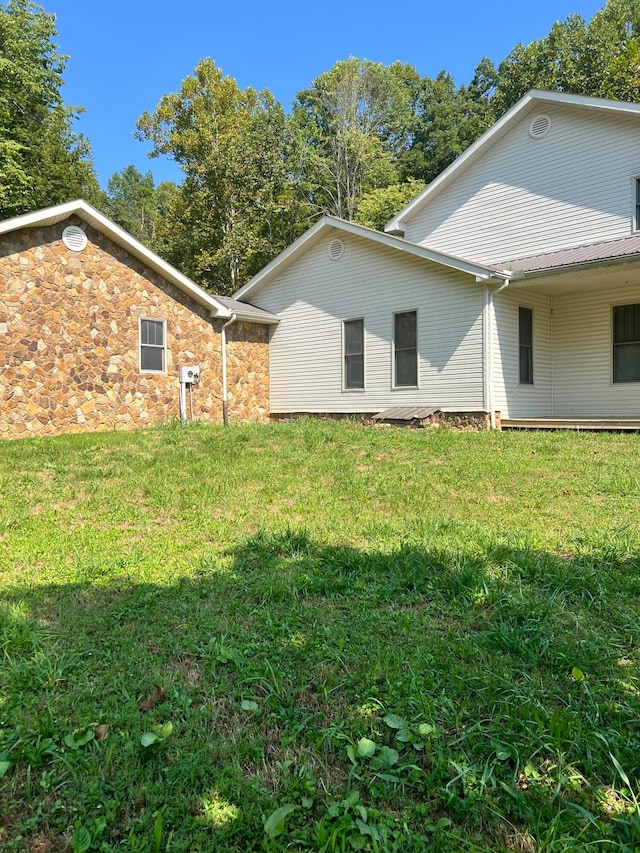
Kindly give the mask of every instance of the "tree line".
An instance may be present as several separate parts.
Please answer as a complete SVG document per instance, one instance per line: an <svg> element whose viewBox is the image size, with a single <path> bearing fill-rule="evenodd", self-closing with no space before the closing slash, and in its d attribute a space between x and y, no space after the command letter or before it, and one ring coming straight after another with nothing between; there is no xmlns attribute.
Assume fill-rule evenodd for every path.
<svg viewBox="0 0 640 853"><path fill-rule="evenodd" d="M210 59L202 59L174 92L162 96L153 112L144 111L137 124L136 137L152 144L151 157L168 156L181 167L182 183L154 183L153 176L130 165L112 176L104 189L98 185L88 141L72 127L82 108L67 106L61 97L62 75L68 58L57 50L55 16L29 0L12 0L0 5L0 219L82 196L201 285L217 293L232 293L325 212L379 229L532 87L640 102L640 4L635 0L611 0L588 21L575 14L553 25L548 35L527 45L518 44L498 66L486 58L481 59L470 82L458 86L445 69L435 77L421 76L413 66L399 62L389 65L352 57L338 62L298 93L289 112L266 90L242 89Z"/></svg>

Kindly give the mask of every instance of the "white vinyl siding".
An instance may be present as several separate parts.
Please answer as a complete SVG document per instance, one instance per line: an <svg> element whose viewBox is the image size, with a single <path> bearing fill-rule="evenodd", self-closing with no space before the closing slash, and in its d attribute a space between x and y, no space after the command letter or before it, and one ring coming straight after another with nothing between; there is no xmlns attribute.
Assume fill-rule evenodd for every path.
<svg viewBox="0 0 640 853"><path fill-rule="evenodd" d="M494 393L494 407L505 417L543 417L552 415L551 352L551 300L548 296L515 289L497 295L494 299L493 363ZM519 374L519 307L527 307L533 309L533 385L521 384Z"/></svg>
<svg viewBox="0 0 640 853"><path fill-rule="evenodd" d="M618 305L640 303L640 283L610 289L558 295L553 298L554 416L640 417L640 383L630 382L613 383L613 347L612 308Z"/></svg>
<svg viewBox="0 0 640 853"><path fill-rule="evenodd" d="M405 239L482 263L494 263L589 243L630 236L634 228L635 179L640 173L640 122L637 117L602 114L590 110L548 104L543 107L553 123L549 135L537 141L530 137L528 127L536 111L530 112L441 192L437 194L406 223Z"/></svg>
<svg viewBox="0 0 640 853"><path fill-rule="evenodd" d="M321 234L305 253L292 261L279 275L252 295L254 303L281 316L270 343L271 410L275 413L299 412L377 412L391 405L440 405L444 410L472 411L483 410L482 333L483 289L471 276L428 263L352 235L343 237L345 243L344 256L338 261L331 261L327 252L333 236ZM418 311L418 388L393 388L393 313L409 309ZM366 389L356 394L343 390L343 319L365 317Z"/></svg>

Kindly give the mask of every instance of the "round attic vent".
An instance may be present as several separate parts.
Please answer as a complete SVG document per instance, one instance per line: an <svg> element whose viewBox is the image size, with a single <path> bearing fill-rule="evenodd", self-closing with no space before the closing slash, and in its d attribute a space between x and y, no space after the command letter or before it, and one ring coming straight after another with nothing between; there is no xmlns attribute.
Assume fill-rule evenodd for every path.
<svg viewBox="0 0 640 853"><path fill-rule="evenodd" d="M340 239L334 239L331 243L329 247L329 256L331 260L336 261L342 257L344 253L344 242Z"/></svg>
<svg viewBox="0 0 640 853"><path fill-rule="evenodd" d="M529 126L529 134L532 139L541 139L545 137L550 133L551 123L549 116L543 114L534 117Z"/></svg>
<svg viewBox="0 0 640 853"><path fill-rule="evenodd" d="M83 251L87 245L87 237L85 232L82 228L72 225L64 228L62 235L62 239L64 244L69 250L77 252Z"/></svg>

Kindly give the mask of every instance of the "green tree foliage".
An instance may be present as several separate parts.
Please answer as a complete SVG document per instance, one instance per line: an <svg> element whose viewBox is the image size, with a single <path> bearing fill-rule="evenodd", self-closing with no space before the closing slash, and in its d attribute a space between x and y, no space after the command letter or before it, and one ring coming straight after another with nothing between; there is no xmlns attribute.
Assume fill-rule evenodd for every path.
<svg viewBox="0 0 640 853"><path fill-rule="evenodd" d="M411 144L402 159L402 175L430 182L531 88L640 101L640 4L635 0L610 0L588 23L574 13L562 22L555 22L547 36L528 45L517 44L497 69L486 58L481 61L470 84L457 87L449 74L444 70L434 79L426 77L420 83L414 101L414 131Z"/></svg>
<svg viewBox="0 0 640 853"><path fill-rule="evenodd" d="M143 243L161 254L167 253L171 235L167 229L173 216L173 208L180 190L173 182L162 182L156 188L151 171L143 175L134 165L129 165L119 173L115 173L108 181L104 209L106 215Z"/></svg>
<svg viewBox="0 0 640 853"><path fill-rule="evenodd" d="M490 126L494 119L494 111L491 99L496 83L496 72L491 61L485 58L480 63L470 84L456 87L450 73L443 71L434 79L426 77L420 82L415 101L414 131L411 145L402 158L403 176L415 178L427 183L433 179Z"/></svg>
<svg viewBox="0 0 640 853"><path fill-rule="evenodd" d="M526 46L518 43L498 68L498 81L495 96L496 112L500 114L510 107L531 88L536 88L630 100L640 100L639 56L640 52L640 4L635 0L611 0L587 23L577 14L570 15L565 22L556 22L547 36Z"/></svg>
<svg viewBox="0 0 640 853"><path fill-rule="evenodd" d="M365 192L377 187L385 187L397 181L400 154L406 149L412 130L412 91L410 83L418 75L414 70L399 63L389 66L352 57L334 64L332 69L320 75L309 88L298 93L294 109L294 121L306 153L302 166L302 187L313 210L349 219L354 219L359 201Z"/></svg>
<svg viewBox="0 0 640 853"><path fill-rule="evenodd" d="M424 188L424 184L415 179L411 178L406 181L379 188L372 189L365 193L359 202L355 219L359 223L378 230L383 230L387 222L399 211L412 201Z"/></svg>
<svg viewBox="0 0 640 853"><path fill-rule="evenodd" d="M640 101L640 5L637 0L611 0L587 23L577 14L553 25L548 35L528 45L517 44L497 69L487 57L479 62L471 82L457 86L448 71L423 79L412 66L397 62L389 66L353 57L337 63L298 94L290 117L267 91L242 90L210 60L203 60L175 94L163 96L153 114L145 113L138 123L138 137L153 142L152 156L167 155L181 165L185 178L180 188L170 188L160 216L148 212L161 188L153 189L151 177L125 170L108 190L114 218L203 285L219 292L231 292L272 258L323 212L380 228L484 132L531 87ZM12 138L4 146L11 152Z"/></svg>
<svg viewBox="0 0 640 853"><path fill-rule="evenodd" d="M152 156L168 155L179 164L185 176L172 207L174 235L168 248L168 258L199 283L219 293L230 293L288 244L297 233L297 206L293 183L287 164L295 155L285 112L268 91L242 90L208 58L199 63L193 74L184 79L178 92L163 96L153 114L145 112L138 121L137 137L153 143Z"/></svg>
<svg viewBox="0 0 640 853"><path fill-rule="evenodd" d="M0 218L7 217L81 196L94 201L99 197L99 190L91 162L89 148L85 139L73 131L72 124L79 111L64 104L60 92L66 58L57 51L55 18L28 0L11 0L0 6Z"/></svg>

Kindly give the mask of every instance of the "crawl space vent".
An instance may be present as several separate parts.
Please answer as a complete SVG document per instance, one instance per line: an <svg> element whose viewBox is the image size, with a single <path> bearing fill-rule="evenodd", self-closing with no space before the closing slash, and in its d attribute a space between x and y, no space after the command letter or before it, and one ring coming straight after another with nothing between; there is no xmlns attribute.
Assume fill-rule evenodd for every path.
<svg viewBox="0 0 640 853"><path fill-rule="evenodd" d="M77 226L72 225L64 228L62 235L62 239L64 244L69 250L77 252L83 251L87 245L87 236L83 229Z"/></svg>
<svg viewBox="0 0 640 853"><path fill-rule="evenodd" d="M333 261L337 261L343 256L344 252L344 242L339 239L334 239L331 243L329 247L329 256Z"/></svg>
<svg viewBox="0 0 640 853"><path fill-rule="evenodd" d="M551 126L550 118L546 115L539 115L534 117L529 126L529 133L530 137L537 140L546 137L549 133Z"/></svg>

